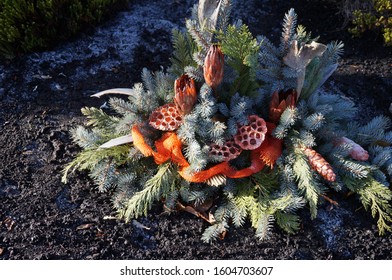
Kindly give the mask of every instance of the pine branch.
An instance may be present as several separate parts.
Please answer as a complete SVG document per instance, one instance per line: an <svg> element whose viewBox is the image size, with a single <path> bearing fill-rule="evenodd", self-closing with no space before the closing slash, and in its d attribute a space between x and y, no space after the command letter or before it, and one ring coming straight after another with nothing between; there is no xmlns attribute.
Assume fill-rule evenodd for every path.
<svg viewBox="0 0 392 280"><path fill-rule="evenodd" d="M232 8L230 0L222 0L218 16L217 30L220 30L224 32L224 34L227 30L228 25Z"/></svg>
<svg viewBox="0 0 392 280"><path fill-rule="evenodd" d="M175 177L173 168L170 163L166 163L159 166L156 174L146 182L144 189L134 194L128 201L126 205L126 209L120 213L120 217L125 219L128 223L132 218L137 218L143 215L147 215L147 211L151 209L153 203L159 199L168 195L170 191L175 189L177 181Z"/></svg>
<svg viewBox="0 0 392 280"><path fill-rule="evenodd" d="M258 63L257 61L260 45L250 32L246 25L242 25L239 28L233 25L229 25L226 34L222 32L218 34L218 38L221 44L222 51L227 56L227 62L238 74L238 78L234 81L230 90L231 95L238 91L243 95L252 95L258 86L255 80Z"/></svg>
<svg viewBox="0 0 392 280"><path fill-rule="evenodd" d="M193 53L197 52L197 47L189 34L190 33L184 33L178 30L173 29L172 34L172 39L174 51L170 60L172 64L169 70L172 73L177 76L181 76L184 72L186 67L190 67L191 66L195 67L197 66L193 58Z"/></svg>
<svg viewBox="0 0 392 280"><path fill-rule="evenodd" d="M231 216L235 227L242 227L245 222L246 218L248 215L247 207L242 204L242 202L232 197L233 198L228 198L230 204L230 208L232 209L230 216Z"/></svg>
<svg viewBox="0 0 392 280"><path fill-rule="evenodd" d="M282 114L280 119L279 124L276 128L273 133L273 136L279 139L282 139L286 137L290 128L293 126L298 118L298 112L297 108L294 108L288 107Z"/></svg>
<svg viewBox="0 0 392 280"><path fill-rule="evenodd" d="M138 112L134 109L136 108L128 101L126 101L123 99L115 97L111 97L109 100L109 106L117 113L123 116L127 115L128 114L135 114Z"/></svg>
<svg viewBox="0 0 392 280"><path fill-rule="evenodd" d="M300 149L296 149L296 158L293 166L293 170L295 175L298 182L298 188L304 195L306 199L309 204L311 214L311 218L315 218L317 215L317 207L319 194L324 192L321 186L317 182L313 176L313 174L310 169L310 167L306 159L306 157Z"/></svg>
<svg viewBox="0 0 392 280"><path fill-rule="evenodd" d="M189 18L186 22L186 26L189 33L192 37L195 42L196 42L198 47L206 54L209 48L209 41L200 29L197 24L195 20L191 20Z"/></svg>
<svg viewBox="0 0 392 280"><path fill-rule="evenodd" d="M70 133L74 142L84 149L97 148L99 145L96 144L102 141L101 136L95 131L89 130L83 127L84 126L79 126L76 128L72 129Z"/></svg>
<svg viewBox="0 0 392 280"><path fill-rule="evenodd" d="M111 158L101 162L94 167L90 172L90 176L94 181L98 187L99 192L105 192L109 190L109 189L113 189L117 186L117 182L116 169Z"/></svg>
<svg viewBox="0 0 392 280"><path fill-rule="evenodd" d="M117 165L121 165L125 163L128 159L129 146L123 145L122 146L118 146L110 148L104 149L87 149L78 154L76 158L64 168L63 173L62 182L67 184L67 177L69 172L73 172L76 170L93 170L98 164L107 159L112 159Z"/></svg>
<svg viewBox="0 0 392 280"><path fill-rule="evenodd" d="M215 240L221 237L223 233L227 231L228 226L226 222L220 222L222 223L217 223L206 228L202 235L201 240L207 243L210 243Z"/></svg>
<svg viewBox="0 0 392 280"><path fill-rule="evenodd" d="M374 218L378 217L378 221L377 223L380 235L384 235L386 231L392 232L392 228L388 223L392 223L392 209L391 205L392 197L392 191L388 188L370 177L366 180L362 180L352 179L345 177L344 180L348 188L354 192L358 193L361 202L366 210L370 210L372 217Z"/></svg>
<svg viewBox="0 0 392 280"><path fill-rule="evenodd" d="M279 227L285 231L290 234L295 234L300 228L300 219L298 215L282 212L284 211L277 211L274 216L275 216L276 222Z"/></svg>
<svg viewBox="0 0 392 280"><path fill-rule="evenodd" d="M296 28L297 24L297 15L294 10L295 9L290 9L285 15L284 21L283 24L283 29L281 37L281 43L280 48L282 53L285 53L288 49L295 35Z"/></svg>
<svg viewBox="0 0 392 280"><path fill-rule="evenodd" d="M103 111L102 109L94 108L95 107L87 108L89 107L85 107L81 109L82 114L88 118L87 126L91 126L110 132L114 126L115 126L119 119L116 117L110 116Z"/></svg>
<svg viewBox="0 0 392 280"><path fill-rule="evenodd" d="M295 33L294 39L298 41L299 44L303 44L301 43L307 44L312 42L313 41L317 42L319 40L319 36L313 38L311 32L307 32L305 27L302 25L298 25L296 31L296 35Z"/></svg>
<svg viewBox="0 0 392 280"><path fill-rule="evenodd" d="M271 231L274 220L274 216L272 215L261 212L259 216L258 215L257 223L253 226L256 227L256 237L257 237L261 240L266 240L270 238Z"/></svg>

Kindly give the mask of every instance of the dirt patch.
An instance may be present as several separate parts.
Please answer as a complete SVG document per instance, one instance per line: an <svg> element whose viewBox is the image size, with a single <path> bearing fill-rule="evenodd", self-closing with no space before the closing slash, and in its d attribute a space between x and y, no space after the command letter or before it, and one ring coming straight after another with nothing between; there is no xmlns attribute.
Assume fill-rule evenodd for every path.
<svg viewBox="0 0 392 280"><path fill-rule="evenodd" d="M353 197L346 198L330 194L341 205L331 209L329 204L322 205L317 219L311 221L306 208L300 213L303 220L301 230L295 235L288 235L275 228L270 240L260 242L249 225L239 229L232 228L225 239L211 245L203 243L200 238L207 223L186 213L162 214L162 205L157 204L147 217L127 224L111 218L115 215L111 207L110 194L100 193L84 173L76 173L66 186L60 182L61 170L80 150L71 141L68 131L74 126L83 122L80 111L83 106L101 106L104 101L88 97L94 92L113 87L129 87L140 79L140 72L144 66L153 71L169 64L168 58L171 52L170 34L172 27L183 27L185 17L190 15L190 9L195 1L137 1L111 21L97 28L95 33L80 37L51 51L20 57L10 62L1 62L0 70L0 259L392 259L389 249L392 245L391 233L381 238L377 234L375 222ZM263 34L275 40L279 39L281 18L292 5L299 15L299 22L321 37L321 43L339 39L345 42L345 54L340 67L327 86L353 99L361 109L361 116L365 120L377 114L389 114L388 107L392 101L391 86L392 49L382 47L382 41L371 36L355 40L341 28L343 21L336 14L337 10L327 2L315 5L312 1L257 1L235 1L234 16L243 18L254 34Z"/></svg>

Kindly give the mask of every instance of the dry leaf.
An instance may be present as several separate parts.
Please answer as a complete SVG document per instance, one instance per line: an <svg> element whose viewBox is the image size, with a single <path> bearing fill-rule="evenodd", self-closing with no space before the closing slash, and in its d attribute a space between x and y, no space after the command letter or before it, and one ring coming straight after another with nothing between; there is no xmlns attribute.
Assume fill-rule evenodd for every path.
<svg viewBox="0 0 392 280"><path fill-rule="evenodd" d="M3 254L4 250L5 249L0 247L0 256Z"/></svg>
<svg viewBox="0 0 392 280"><path fill-rule="evenodd" d="M108 216L104 216L103 219L104 220L116 220L118 219L114 216L112 216L106 215Z"/></svg>
<svg viewBox="0 0 392 280"><path fill-rule="evenodd" d="M101 238L101 237L105 236L105 235L104 231L98 228L97 227L97 231L96 236Z"/></svg>
<svg viewBox="0 0 392 280"><path fill-rule="evenodd" d="M200 212L206 212L211 208L213 204L213 200L211 199L209 200L207 200L203 203L195 207L196 210Z"/></svg>
<svg viewBox="0 0 392 280"><path fill-rule="evenodd" d="M134 90L129 88L112 88L114 89L110 89L99 92L95 94L91 95L91 97L98 97L98 98L108 94L118 94L127 95L129 96L134 94Z"/></svg>
<svg viewBox="0 0 392 280"><path fill-rule="evenodd" d="M185 211L196 216L197 217L201 218L211 224L215 222L215 219L213 215L208 215L203 211L199 211L194 208L190 206L185 206L179 202L177 202L177 205L180 210ZM208 208L209 209L211 206Z"/></svg>
<svg viewBox="0 0 392 280"><path fill-rule="evenodd" d="M328 46L313 41L309 44L302 44L298 50L298 44L297 40L294 40L291 45L290 49L286 56L283 59L285 64L299 73L297 80L297 98L299 98L301 92L304 84L305 76L305 71L306 67L315 57L320 56L324 53Z"/></svg>
<svg viewBox="0 0 392 280"><path fill-rule="evenodd" d="M291 68L299 71L303 71L306 67L314 58L322 55L325 51L327 47L323 44L312 41L311 44L302 44L298 50L298 43L295 39L291 45L290 49L287 55L283 59L284 63Z"/></svg>
<svg viewBox="0 0 392 280"><path fill-rule="evenodd" d="M227 235L227 231L226 230L224 231L220 234L219 239L221 240L225 239L226 235Z"/></svg>
<svg viewBox="0 0 392 280"><path fill-rule="evenodd" d="M215 30L216 28L218 18L218 14L220 9L221 3L221 1L213 0L200 0L198 6L198 17L200 25L205 25L205 29Z"/></svg>
<svg viewBox="0 0 392 280"><path fill-rule="evenodd" d="M133 139L131 135L124 135L126 136L121 136L110 140L101 145L99 148L105 149L106 148L110 148L112 147L121 145L131 143L133 142Z"/></svg>

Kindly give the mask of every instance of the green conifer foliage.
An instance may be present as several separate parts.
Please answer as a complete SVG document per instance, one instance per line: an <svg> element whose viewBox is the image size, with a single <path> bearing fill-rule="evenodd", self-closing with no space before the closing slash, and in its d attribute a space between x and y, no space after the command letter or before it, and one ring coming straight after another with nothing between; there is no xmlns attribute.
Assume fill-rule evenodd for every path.
<svg viewBox="0 0 392 280"><path fill-rule="evenodd" d="M75 34L83 28L90 26L99 22L107 15L123 6L128 0L90 0L86 1L54 0L40 0L36 1L30 0L0 0L0 57L11 57L18 53L39 50L52 46L62 40L66 39Z"/></svg>
<svg viewBox="0 0 392 280"><path fill-rule="evenodd" d="M335 69L343 47L341 43L333 42L324 47L314 42L314 38L301 27L296 26L297 17L293 9L285 15L280 45L276 47L265 37L254 38L243 23L229 24L230 8L229 1L223 1L216 12L218 19L208 24L195 6L185 32L173 31L174 53L168 73L162 70L154 73L144 69L142 73L142 83L137 83L130 89L113 89L94 95L100 97L113 93L126 94L127 98L109 97L110 113L103 109L91 108L81 109L87 119L86 125L75 128L70 134L83 151L64 169L64 183L70 171L87 170L101 191L113 190L113 204L121 218L127 221L146 215L154 203L162 202L168 211L186 209L209 222L201 238L207 243L224 237L230 226L242 227L248 219L258 238L267 240L274 224L291 235L299 230L301 222L296 210L308 206L311 218L316 218L319 206L327 200L330 192L354 192L364 207L376 220L381 235L391 230L392 215L390 182L392 174L392 135L389 118L380 116L363 125L355 122L358 112L354 104L340 95L325 91L322 85ZM174 131L161 131L148 124L161 105L180 101L189 89L173 87L174 81L185 73L196 81L197 101L191 111L181 115L172 106L171 111L181 123ZM230 151L236 157L225 160L224 153L212 155L210 147L225 147L226 143L238 139L239 127L251 130L263 123L259 118L265 120L267 131L260 146L249 150L236 148ZM205 82L203 72L204 60L210 45L217 45L224 53L224 78L219 86L212 88ZM297 88L302 91L289 101L287 96L274 101L272 95L292 92ZM301 67L299 75L291 67L295 64ZM277 120L272 121L271 113L280 113ZM259 120L260 124L253 123L251 116ZM163 116L154 122L167 121ZM316 48L324 50L313 55ZM136 126L139 134L133 132Z"/></svg>
<svg viewBox="0 0 392 280"><path fill-rule="evenodd" d="M368 9L361 9L361 8L351 11L352 15L352 22L354 26L348 30L352 33L357 36L361 36L366 30L381 31L386 45L392 46L392 0L374 0L372 1L363 1L362 5Z"/></svg>

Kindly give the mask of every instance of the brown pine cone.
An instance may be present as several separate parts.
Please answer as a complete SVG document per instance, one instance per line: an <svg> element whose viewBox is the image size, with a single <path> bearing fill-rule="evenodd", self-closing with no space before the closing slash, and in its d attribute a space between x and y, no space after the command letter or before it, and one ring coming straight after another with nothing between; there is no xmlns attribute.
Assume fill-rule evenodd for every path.
<svg viewBox="0 0 392 280"><path fill-rule="evenodd" d="M336 175L333 170L330 164L318 153L314 150L309 148L304 148L306 149L303 149L305 155L307 156L311 166L315 170L326 180L330 182L334 182L336 179Z"/></svg>

